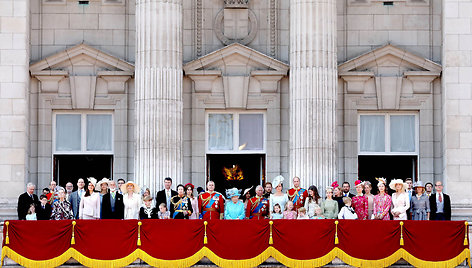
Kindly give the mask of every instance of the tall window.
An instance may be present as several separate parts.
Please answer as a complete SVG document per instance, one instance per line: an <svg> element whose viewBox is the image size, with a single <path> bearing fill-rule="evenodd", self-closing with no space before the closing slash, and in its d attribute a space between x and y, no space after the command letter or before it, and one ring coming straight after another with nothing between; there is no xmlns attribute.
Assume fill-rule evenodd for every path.
<svg viewBox="0 0 472 268"><path fill-rule="evenodd" d="M208 152L223 153L244 153L263 152L265 148L264 141L265 132L264 123L264 114L260 113L209 113L207 119L208 119L207 130L207 146Z"/></svg>
<svg viewBox="0 0 472 268"><path fill-rule="evenodd" d="M98 113L83 114L75 113L56 113L54 123L54 132L55 136L54 143L54 149L55 153L66 154L111 154L113 151L113 131L112 114Z"/></svg>
<svg viewBox="0 0 472 268"><path fill-rule="evenodd" d="M418 155L418 120L416 114L390 113L374 114L359 114L359 141L358 143L359 155L387 155Z"/></svg>

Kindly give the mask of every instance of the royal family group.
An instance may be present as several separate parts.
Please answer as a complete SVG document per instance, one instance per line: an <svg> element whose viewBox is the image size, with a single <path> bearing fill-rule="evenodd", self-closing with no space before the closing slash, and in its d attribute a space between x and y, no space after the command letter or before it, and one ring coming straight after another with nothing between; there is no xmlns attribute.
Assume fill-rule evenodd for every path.
<svg viewBox="0 0 472 268"><path fill-rule="evenodd" d="M104 219L236 219L347 219L372 220L451 220L451 208L449 196L443 192L442 182L435 182L433 192L433 184L419 181L392 179L388 184L386 178L377 178L377 192L374 196L372 184L367 181L355 180L355 194L350 193L350 185L347 181L339 185L336 181L326 188L325 198L321 197L317 187L313 185L306 189L300 187L300 180L297 176L292 179L293 188L283 192L284 176L278 175L270 182L243 190L237 188L227 189L224 195L215 190L215 182L209 181L206 186L206 191L200 187L196 188L190 183L184 185L180 184L173 190L171 178L164 178L164 188L152 197L149 188L141 187L132 181L103 179L97 182L96 178L78 179L76 191L71 182L67 183L65 188L56 185L56 181L51 181L49 187L44 189L39 197L35 193L35 184L27 183L27 191L18 197L18 219L23 220Z"/></svg>

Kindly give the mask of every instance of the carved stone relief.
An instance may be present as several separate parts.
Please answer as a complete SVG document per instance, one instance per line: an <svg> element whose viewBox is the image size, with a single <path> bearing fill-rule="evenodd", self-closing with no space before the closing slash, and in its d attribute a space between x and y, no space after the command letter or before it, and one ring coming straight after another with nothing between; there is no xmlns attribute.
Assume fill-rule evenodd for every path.
<svg viewBox="0 0 472 268"><path fill-rule="evenodd" d="M234 43L239 43L245 45L249 44L255 37L258 29L258 24L257 19L253 11L248 8L249 0L224 0L224 9L219 12L216 17L214 23L214 30L216 35L221 42L226 45Z"/></svg>

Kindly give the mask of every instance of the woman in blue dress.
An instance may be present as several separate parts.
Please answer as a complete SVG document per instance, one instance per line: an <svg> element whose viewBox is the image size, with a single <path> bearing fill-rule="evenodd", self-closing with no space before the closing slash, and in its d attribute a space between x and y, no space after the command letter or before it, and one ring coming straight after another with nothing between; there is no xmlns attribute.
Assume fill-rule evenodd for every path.
<svg viewBox="0 0 472 268"><path fill-rule="evenodd" d="M240 192L237 188L234 188L226 190L226 194L230 201L226 202L225 207L224 219L244 219L245 217L245 213L244 204L240 199L239 201Z"/></svg>

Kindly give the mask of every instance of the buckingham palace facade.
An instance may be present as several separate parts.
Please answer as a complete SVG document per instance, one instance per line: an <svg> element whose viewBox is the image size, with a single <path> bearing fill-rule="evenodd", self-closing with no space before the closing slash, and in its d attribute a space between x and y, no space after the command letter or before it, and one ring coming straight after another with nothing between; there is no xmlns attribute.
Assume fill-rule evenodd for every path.
<svg viewBox="0 0 472 268"><path fill-rule="evenodd" d="M299 176L302 186L317 185L321 192L335 180L353 182L358 178L375 182L375 177L408 178L425 182L442 181L451 198L454 218L472 218L472 0L101 0L0 0L0 216L9 217L15 215L17 196L24 191L27 182L33 182L39 191L55 179L60 186L86 176L129 179L150 188L152 194L162 188L164 177L174 178L174 185L190 182L203 187L208 180L214 180L219 190L234 186L242 189L268 181L280 174L286 178L285 188L290 186L290 177Z"/></svg>

